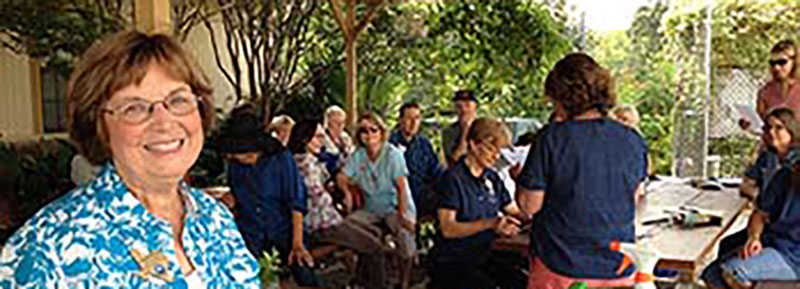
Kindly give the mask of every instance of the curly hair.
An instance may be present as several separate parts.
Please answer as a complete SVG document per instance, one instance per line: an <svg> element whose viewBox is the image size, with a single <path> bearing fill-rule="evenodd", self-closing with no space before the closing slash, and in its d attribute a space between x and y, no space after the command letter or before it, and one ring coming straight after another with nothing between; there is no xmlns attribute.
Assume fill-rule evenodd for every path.
<svg viewBox="0 0 800 289"><path fill-rule="evenodd" d="M609 110L616 104L616 98L612 78L607 70L599 65L588 55L581 53L572 53L557 62L546 78L545 85L545 95L553 101L561 105L567 114L567 118L571 119L594 108L603 115L607 115Z"/></svg>

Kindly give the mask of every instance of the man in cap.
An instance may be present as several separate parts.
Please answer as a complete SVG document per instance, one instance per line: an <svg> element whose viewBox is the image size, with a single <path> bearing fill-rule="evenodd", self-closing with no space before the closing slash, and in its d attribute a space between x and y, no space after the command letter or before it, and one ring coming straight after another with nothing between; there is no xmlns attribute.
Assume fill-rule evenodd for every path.
<svg viewBox="0 0 800 289"><path fill-rule="evenodd" d="M445 157L449 167L455 164L460 158L466 154L467 150L467 144L466 135L473 121L476 117L478 101L473 92L468 90L458 90L452 100L456 107L458 114L458 120L442 130L442 145L444 149Z"/></svg>

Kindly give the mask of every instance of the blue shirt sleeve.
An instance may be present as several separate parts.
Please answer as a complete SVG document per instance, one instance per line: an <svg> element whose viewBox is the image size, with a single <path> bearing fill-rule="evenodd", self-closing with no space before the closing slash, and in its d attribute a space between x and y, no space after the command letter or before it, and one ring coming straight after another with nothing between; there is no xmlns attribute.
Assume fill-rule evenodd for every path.
<svg viewBox="0 0 800 289"><path fill-rule="evenodd" d="M547 139L549 134L545 130L542 134L537 142L535 147L531 149L523 167L522 171L519 177L518 184L521 187L528 190L544 190L547 188L546 175L550 170L549 157L549 150Z"/></svg>
<svg viewBox="0 0 800 289"><path fill-rule="evenodd" d="M427 167L429 176L431 176L433 180L437 179L443 175L445 171L443 167L440 162L439 158L429 141L425 140L424 145L424 149L426 154L428 154L428 162Z"/></svg>
<svg viewBox="0 0 800 289"><path fill-rule="evenodd" d="M294 160L288 149L282 153L282 157L284 160L286 168L285 175L285 180L286 184L285 191L288 195L290 201L291 199L292 210L305 214L307 211L307 189L304 181Z"/></svg>
<svg viewBox="0 0 800 289"><path fill-rule="evenodd" d="M458 189L457 182L455 178L452 174L446 174L436 182L436 187L437 191L440 197L438 207L441 208L450 209L458 211L461 207L461 196Z"/></svg>
<svg viewBox="0 0 800 289"><path fill-rule="evenodd" d="M392 179L394 183L398 177L408 177L409 173L404 156L399 150L394 147L389 148L387 147L389 155L388 163L389 175Z"/></svg>
<svg viewBox="0 0 800 289"><path fill-rule="evenodd" d="M759 153L759 155L754 164L747 168L748 169L744 172L744 176L752 179L756 180L756 182L760 184L762 177L762 169L765 165L766 159L766 152Z"/></svg>
<svg viewBox="0 0 800 289"><path fill-rule="evenodd" d="M772 216L780 213L782 207L781 196L785 194L789 189L792 173L790 168L783 168L773 177L773 181L770 181L768 185L756 198L756 207L758 211L768 214Z"/></svg>

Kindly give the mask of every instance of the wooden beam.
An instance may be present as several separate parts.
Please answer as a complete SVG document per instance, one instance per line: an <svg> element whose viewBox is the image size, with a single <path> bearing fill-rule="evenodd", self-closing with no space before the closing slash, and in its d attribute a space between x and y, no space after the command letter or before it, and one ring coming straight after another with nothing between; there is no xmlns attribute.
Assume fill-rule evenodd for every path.
<svg viewBox="0 0 800 289"><path fill-rule="evenodd" d="M35 135L39 136L44 134L43 119L42 89L42 87L40 66L37 60L33 58L28 58L29 69L29 73L31 89L32 112L34 133Z"/></svg>
<svg viewBox="0 0 800 289"><path fill-rule="evenodd" d="M147 33L160 33L171 34L172 30L171 7L170 0L135 0L134 22L137 30Z"/></svg>

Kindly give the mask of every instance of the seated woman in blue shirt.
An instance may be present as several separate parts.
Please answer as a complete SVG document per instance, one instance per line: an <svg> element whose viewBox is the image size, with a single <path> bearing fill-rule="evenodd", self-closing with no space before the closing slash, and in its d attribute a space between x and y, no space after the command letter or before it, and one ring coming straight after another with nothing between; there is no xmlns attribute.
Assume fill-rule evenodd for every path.
<svg viewBox="0 0 800 289"><path fill-rule="evenodd" d="M591 286L623 286L631 284L633 268L621 268L624 255L609 248L611 241L634 242L634 214L637 191L647 174L646 144L635 130L607 117L607 111L616 104L611 75L590 57L581 53L573 53L558 62L546 78L544 94L554 103L558 115L564 117L563 121L550 123L541 134L536 147L531 150L518 181L517 199L520 209L527 214L534 214L531 238L532 262L528 288L544 289L551 288L566 288L574 281L585 281Z"/></svg>
<svg viewBox="0 0 800 289"><path fill-rule="evenodd" d="M274 248L279 252L283 263L288 265L298 285L305 286L320 286L316 277L308 267L313 266L313 259L306 247L303 234L303 216L307 210L307 194L305 185L291 154L278 140L263 131L259 117L252 113L233 112L221 129L221 133L217 140L218 151L229 159L228 172L228 183L236 199L236 223L253 255L260 256Z"/></svg>
<svg viewBox="0 0 800 289"><path fill-rule="evenodd" d="M214 118L214 101L211 86L200 68L177 41L165 35L125 31L103 39L84 53L72 74L67 94L70 136L91 165L103 167L94 178L43 208L10 237L0 253L0 288L260 288L257 262L248 251L229 211L221 204L201 191L188 186L183 179L198 157L204 142L204 133L210 129Z"/></svg>
<svg viewBox="0 0 800 289"><path fill-rule="evenodd" d="M410 261L415 251L414 231L416 219L416 209L412 198L407 179L409 173L402 152L394 146L387 142L388 136L387 128L382 119L369 111L358 118L357 140L358 148L350 156L343 170L336 177L337 186L345 193L345 201L346 211L351 211L355 192L350 187L355 184L364 194L364 208L351 214L346 222L363 225L364 231L376 233L378 239L383 240L385 235L392 237L390 244L394 244L391 255L405 261ZM366 278L366 288L387 288L384 261L385 252L379 252L375 254L362 255L360 267L369 271L359 275ZM390 231L384 231L384 227Z"/></svg>
<svg viewBox="0 0 800 289"><path fill-rule="evenodd" d="M510 134L505 125L498 121L488 118L477 118L472 124L467 134L468 150L466 156L457 161L454 167L449 168L437 183L437 191L440 195L438 214L439 234L437 243L432 252L432 260L429 270L432 287L439 288L525 288L526 278L520 269L513 266L515 262L513 254L505 254L493 251L491 245L496 236L512 236L519 233L522 218L519 210L513 202L498 174L492 169L500 155L500 149L510 144Z"/></svg>
<svg viewBox="0 0 800 289"><path fill-rule="evenodd" d="M756 210L751 215L746 232L746 240L743 245L739 243L739 250L731 250L709 265L703 272L702 279L713 288L752 288L752 283L761 280L800 281L800 229L796 226L800 220L800 198L798 198L798 177L800 177L800 165L797 161L798 147L800 143L800 125L790 108L778 108L768 113L765 134L769 134L769 150L773 156L762 154L759 159L765 158L765 169L775 166L780 167L756 198Z"/></svg>
<svg viewBox="0 0 800 289"><path fill-rule="evenodd" d="M767 124L762 133L762 141L766 145L766 149L761 152L753 165L746 170L740 186L740 195L750 201L754 201L759 192L765 190L770 181L780 168L787 166L793 162L798 156L797 151L791 149L791 139L787 137L782 139L778 138L781 134L790 132L785 128L797 125L797 121L794 117L794 113L789 108L778 108L769 112L767 116ZM747 228L736 233L729 235L720 241L718 253L717 257L723 257L734 251L738 251L746 242L748 237ZM771 121L773 125L769 124Z"/></svg>

